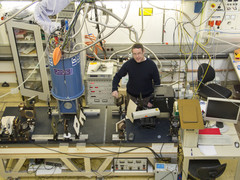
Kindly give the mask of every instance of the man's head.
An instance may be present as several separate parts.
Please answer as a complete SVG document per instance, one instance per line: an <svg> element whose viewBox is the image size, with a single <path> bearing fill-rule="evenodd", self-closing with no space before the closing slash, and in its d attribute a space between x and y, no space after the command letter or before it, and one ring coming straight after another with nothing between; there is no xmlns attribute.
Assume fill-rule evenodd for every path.
<svg viewBox="0 0 240 180"><path fill-rule="evenodd" d="M144 48L142 44L138 43L137 43L133 45L132 48L132 53L133 57L137 63L139 63L145 60L144 53Z"/></svg>

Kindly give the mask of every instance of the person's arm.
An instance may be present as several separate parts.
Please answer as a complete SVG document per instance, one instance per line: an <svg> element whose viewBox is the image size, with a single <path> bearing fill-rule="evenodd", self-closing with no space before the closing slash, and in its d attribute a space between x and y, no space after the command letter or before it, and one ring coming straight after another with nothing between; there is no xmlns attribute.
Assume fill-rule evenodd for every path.
<svg viewBox="0 0 240 180"><path fill-rule="evenodd" d="M115 90L112 92L112 96L116 98L120 97L119 96L119 94L117 90Z"/></svg>
<svg viewBox="0 0 240 180"><path fill-rule="evenodd" d="M160 85L161 83L161 82L158 69L156 65L155 64L153 71L153 78L154 86Z"/></svg>
<svg viewBox="0 0 240 180"><path fill-rule="evenodd" d="M156 65L155 65L153 69L153 78L154 86L156 86L160 85L161 82L158 69ZM151 96L151 99L150 97L148 104L146 105L150 108L154 107L153 106L153 96Z"/></svg>
<svg viewBox="0 0 240 180"><path fill-rule="evenodd" d="M121 68L115 75L113 79L112 86L112 96L116 97L117 99L118 97L118 89L119 83L123 76L124 77L127 73L126 62Z"/></svg>

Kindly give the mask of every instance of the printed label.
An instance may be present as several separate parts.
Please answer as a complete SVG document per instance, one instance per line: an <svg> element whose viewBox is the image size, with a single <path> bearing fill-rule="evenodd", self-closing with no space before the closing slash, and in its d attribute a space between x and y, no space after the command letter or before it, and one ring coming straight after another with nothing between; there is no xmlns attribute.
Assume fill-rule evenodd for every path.
<svg viewBox="0 0 240 180"><path fill-rule="evenodd" d="M74 69L70 68L65 70L61 69L54 69L54 74L58 76L67 75L72 75L73 74L73 70Z"/></svg>
<svg viewBox="0 0 240 180"><path fill-rule="evenodd" d="M79 54L77 55L76 56L71 58L72 66L73 66L77 65L80 61L80 55Z"/></svg>

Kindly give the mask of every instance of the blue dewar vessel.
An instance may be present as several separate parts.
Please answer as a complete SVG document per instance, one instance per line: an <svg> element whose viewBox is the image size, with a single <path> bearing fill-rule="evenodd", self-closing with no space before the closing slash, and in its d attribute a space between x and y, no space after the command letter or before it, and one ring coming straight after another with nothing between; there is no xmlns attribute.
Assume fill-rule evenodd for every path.
<svg viewBox="0 0 240 180"><path fill-rule="evenodd" d="M52 81L52 87L51 92L53 96L54 97L61 102L60 108L61 113L68 112L72 113L70 109L72 109L71 108L66 111L61 108L65 106L61 106L65 103L60 101L66 101L71 102L75 100L81 96L83 94L84 90L84 86L82 82L81 72L80 61L80 54L75 55L69 58L61 59L57 65L55 66L53 65L53 61L52 57L49 57L50 65L50 69ZM71 106L67 106L65 107L69 107Z"/></svg>

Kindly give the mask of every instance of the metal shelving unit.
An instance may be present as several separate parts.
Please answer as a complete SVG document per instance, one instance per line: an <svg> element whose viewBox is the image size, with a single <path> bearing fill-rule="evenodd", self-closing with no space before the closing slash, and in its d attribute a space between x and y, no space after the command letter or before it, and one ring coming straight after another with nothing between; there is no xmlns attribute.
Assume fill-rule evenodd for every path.
<svg viewBox="0 0 240 180"><path fill-rule="evenodd" d="M24 22L14 21L13 20L8 22L6 26L7 28L9 39L14 60L15 67L18 81L19 84L24 84L20 87L20 91L23 96L31 97L37 95L39 99L43 100L47 100L50 98L49 83L49 76L47 72L46 62L46 58L44 54L43 47L43 42L42 38L43 38L40 27L37 25Z"/></svg>

